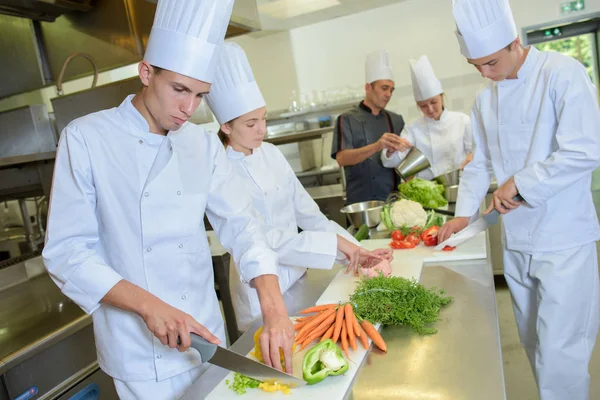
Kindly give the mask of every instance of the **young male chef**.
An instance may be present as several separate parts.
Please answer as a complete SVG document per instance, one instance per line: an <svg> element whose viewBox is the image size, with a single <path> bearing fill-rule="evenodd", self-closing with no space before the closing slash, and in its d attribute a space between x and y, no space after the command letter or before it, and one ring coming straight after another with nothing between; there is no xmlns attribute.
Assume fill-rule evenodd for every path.
<svg viewBox="0 0 600 400"><path fill-rule="evenodd" d="M365 99L360 102L359 106L339 116L335 126L332 145L332 156L344 170L346 181L347 204L373 200L385 200L396 187L396 178L395 171L384 167L379 154L383 149L400 150L401 141L399 135L405 126L402 116L385 109L393 94L395 87L389 55L384 51L375 51L367 55L365 69L366 78L365 91Z"/></svg>
<svg viewBox="0 0 600 400"><path fill-rule="evenodd" d="M195 111L213 80L219 47L223 41L234 0L159 0L144 60L139 65L139 75L144 87L135 95L128 96L119 107L88 115L69 124L62 133L56 160L47 236L43 256L50 275L63 292L93 317L99 365L113 378L120 399L177 399L207 367L195 350L189 350L191 331L214 343L225 343L223 322L215 292L211 257L203 222L205 211L223 246L230 251L241 270L241 278L257 289L264 321L261 344L266 363L280 369L279 348L284 349L287 371L291 371L291 346L293 327L288 317L278 284L276 255L268 247L252 211L252 201L230 165L219 138L186 121Z"/></svg>
<svg viewBox="0 0 600 400"><path fill-rule="evenodd" d="M472 112L475 153L473 162L466 166L460 185L455 218L440 230L439 241L466 227L471 217L476 214L495 174L499 186L486 213L495 208L504 215L503 246L505 276L513 298L513 306L521 341L526 351L537 381L541 400L589 399L589 379L588 366L599 325L599 290L596 242L600 237L600 229L590 190L592 172L600 163L600 116L595 89L584 67L574 59L557 53L541 52L534 48L521 46L508 0L454 0L453 9L461 52L490 82L478 93ZM519 193L525 202L512 200Z"/></svg>

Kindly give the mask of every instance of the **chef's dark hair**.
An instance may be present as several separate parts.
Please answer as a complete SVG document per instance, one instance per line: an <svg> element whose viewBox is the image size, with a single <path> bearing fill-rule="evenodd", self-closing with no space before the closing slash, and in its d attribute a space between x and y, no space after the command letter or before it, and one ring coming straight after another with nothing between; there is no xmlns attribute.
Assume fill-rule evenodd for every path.
<svg viewBox="0 0 600 400"><path fill-rule="evenodd" d="M218 136L222 144L226 147L230 144L229 143L230 140L227 134L221 129L219 129L218 134Z"/></svg>

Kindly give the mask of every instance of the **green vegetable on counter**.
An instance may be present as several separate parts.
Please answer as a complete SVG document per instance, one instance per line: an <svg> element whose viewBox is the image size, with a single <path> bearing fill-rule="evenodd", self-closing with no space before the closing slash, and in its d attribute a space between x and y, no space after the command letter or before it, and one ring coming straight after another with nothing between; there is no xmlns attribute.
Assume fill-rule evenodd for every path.
<svg viewBox="0 0 600 400"><path fill-rule="evenodd" d="M261 383L261 381L248 377L238 373L235 373L233 383L226 379L226 385L231 389L235 391L236 393L241 395L246 393L246 389L258 388Z"/></svg>
<svg viewBox="0 0 600 400"><path fill-rule="evenodd" d="M448 204L447 200L444 197L444 186L435 182L417 178L415 178L407 182L402 183L398 187L399 192L405 197L419 203L424 207L433 208L439 208Z"/></svg>
<svg viewBox="0 0 600 400"><path fill-rule="evenodd" d="M349 369L349 364L345 359L341 350L330 338L315 346L304 355L302 368L303 378L308 384L312 385L320 382L328 376L336 376L344 373Z"/></svg>
<svg viewBox="0 0 600 400"><path fill-rule="evenodd" d="M444 216L441 215L430 209L427 213L427 219L425 227L425 229L432 228L430 227L435 226L442 227L444 224Z"/></svg>
<svg viewBox="0 0 600 400"><path fill-rule="evenodd" d="M368 238L369 236L369 229L367 225L366 224L362 224L364 225L361 225L357 232L354 236L355 239L359 242Z"/></svg>
<svg viewBox="0 0 600 400"><path fill-rule="evenodd" d="M435 328L426 328L426 324L437 322L442 307L447 305L452 301L452 297L447 296L443 290L441 291L436 288L428 289L414 280L391 276L387 277L380 276L367 280L359 281L356 289L349 299L355 306L356 313L360 318L368 320L373 323L380 323L384 325L403 325L411 327L415 332L423 335L437 333Z"/></svg>

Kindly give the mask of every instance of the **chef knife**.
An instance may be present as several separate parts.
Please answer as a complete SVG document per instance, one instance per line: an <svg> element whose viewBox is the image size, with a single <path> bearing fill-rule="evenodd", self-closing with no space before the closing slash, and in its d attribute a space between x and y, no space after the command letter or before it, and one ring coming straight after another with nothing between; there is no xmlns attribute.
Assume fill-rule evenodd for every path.
<svg viewBox="0 0 600 400"><path fill-rule="evenodd" d="M292 388L306 385L306 381L295 377L261 363L229 350L208 342L203 338L191 332L191 347L195 348L200 354L203 363L208 362L223 368L255 379L260 381L272 383L277 382L288 386Z"/></svg>
<svg viewBox="0 0 600 400"><path fill-rule="evenodd" d="M461 231L452 235L445 241L439 244L435 248L435 250L441 250L447 246L454 247L474 237L489 227L489 226L497 223L500 213L494 208L490 213L481 217ZM519 194L513 198L513 200L522 202L524 200Z"/></svg>

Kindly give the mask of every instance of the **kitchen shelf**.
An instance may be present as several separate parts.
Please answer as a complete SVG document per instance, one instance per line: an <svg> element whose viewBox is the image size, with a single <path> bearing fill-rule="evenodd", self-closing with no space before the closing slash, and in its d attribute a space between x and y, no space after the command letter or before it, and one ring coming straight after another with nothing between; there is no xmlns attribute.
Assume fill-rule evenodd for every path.
<svg viewBox="0 0 600 400"><path fill-rule="evenodd" d="M332 127L325 127L316 129L297 132L285 133L276 135L269 137L267 136L263 141L278 145L301 142L308 140L318 139L323 135L327 133L331 132L335 129Z"/></svg>

